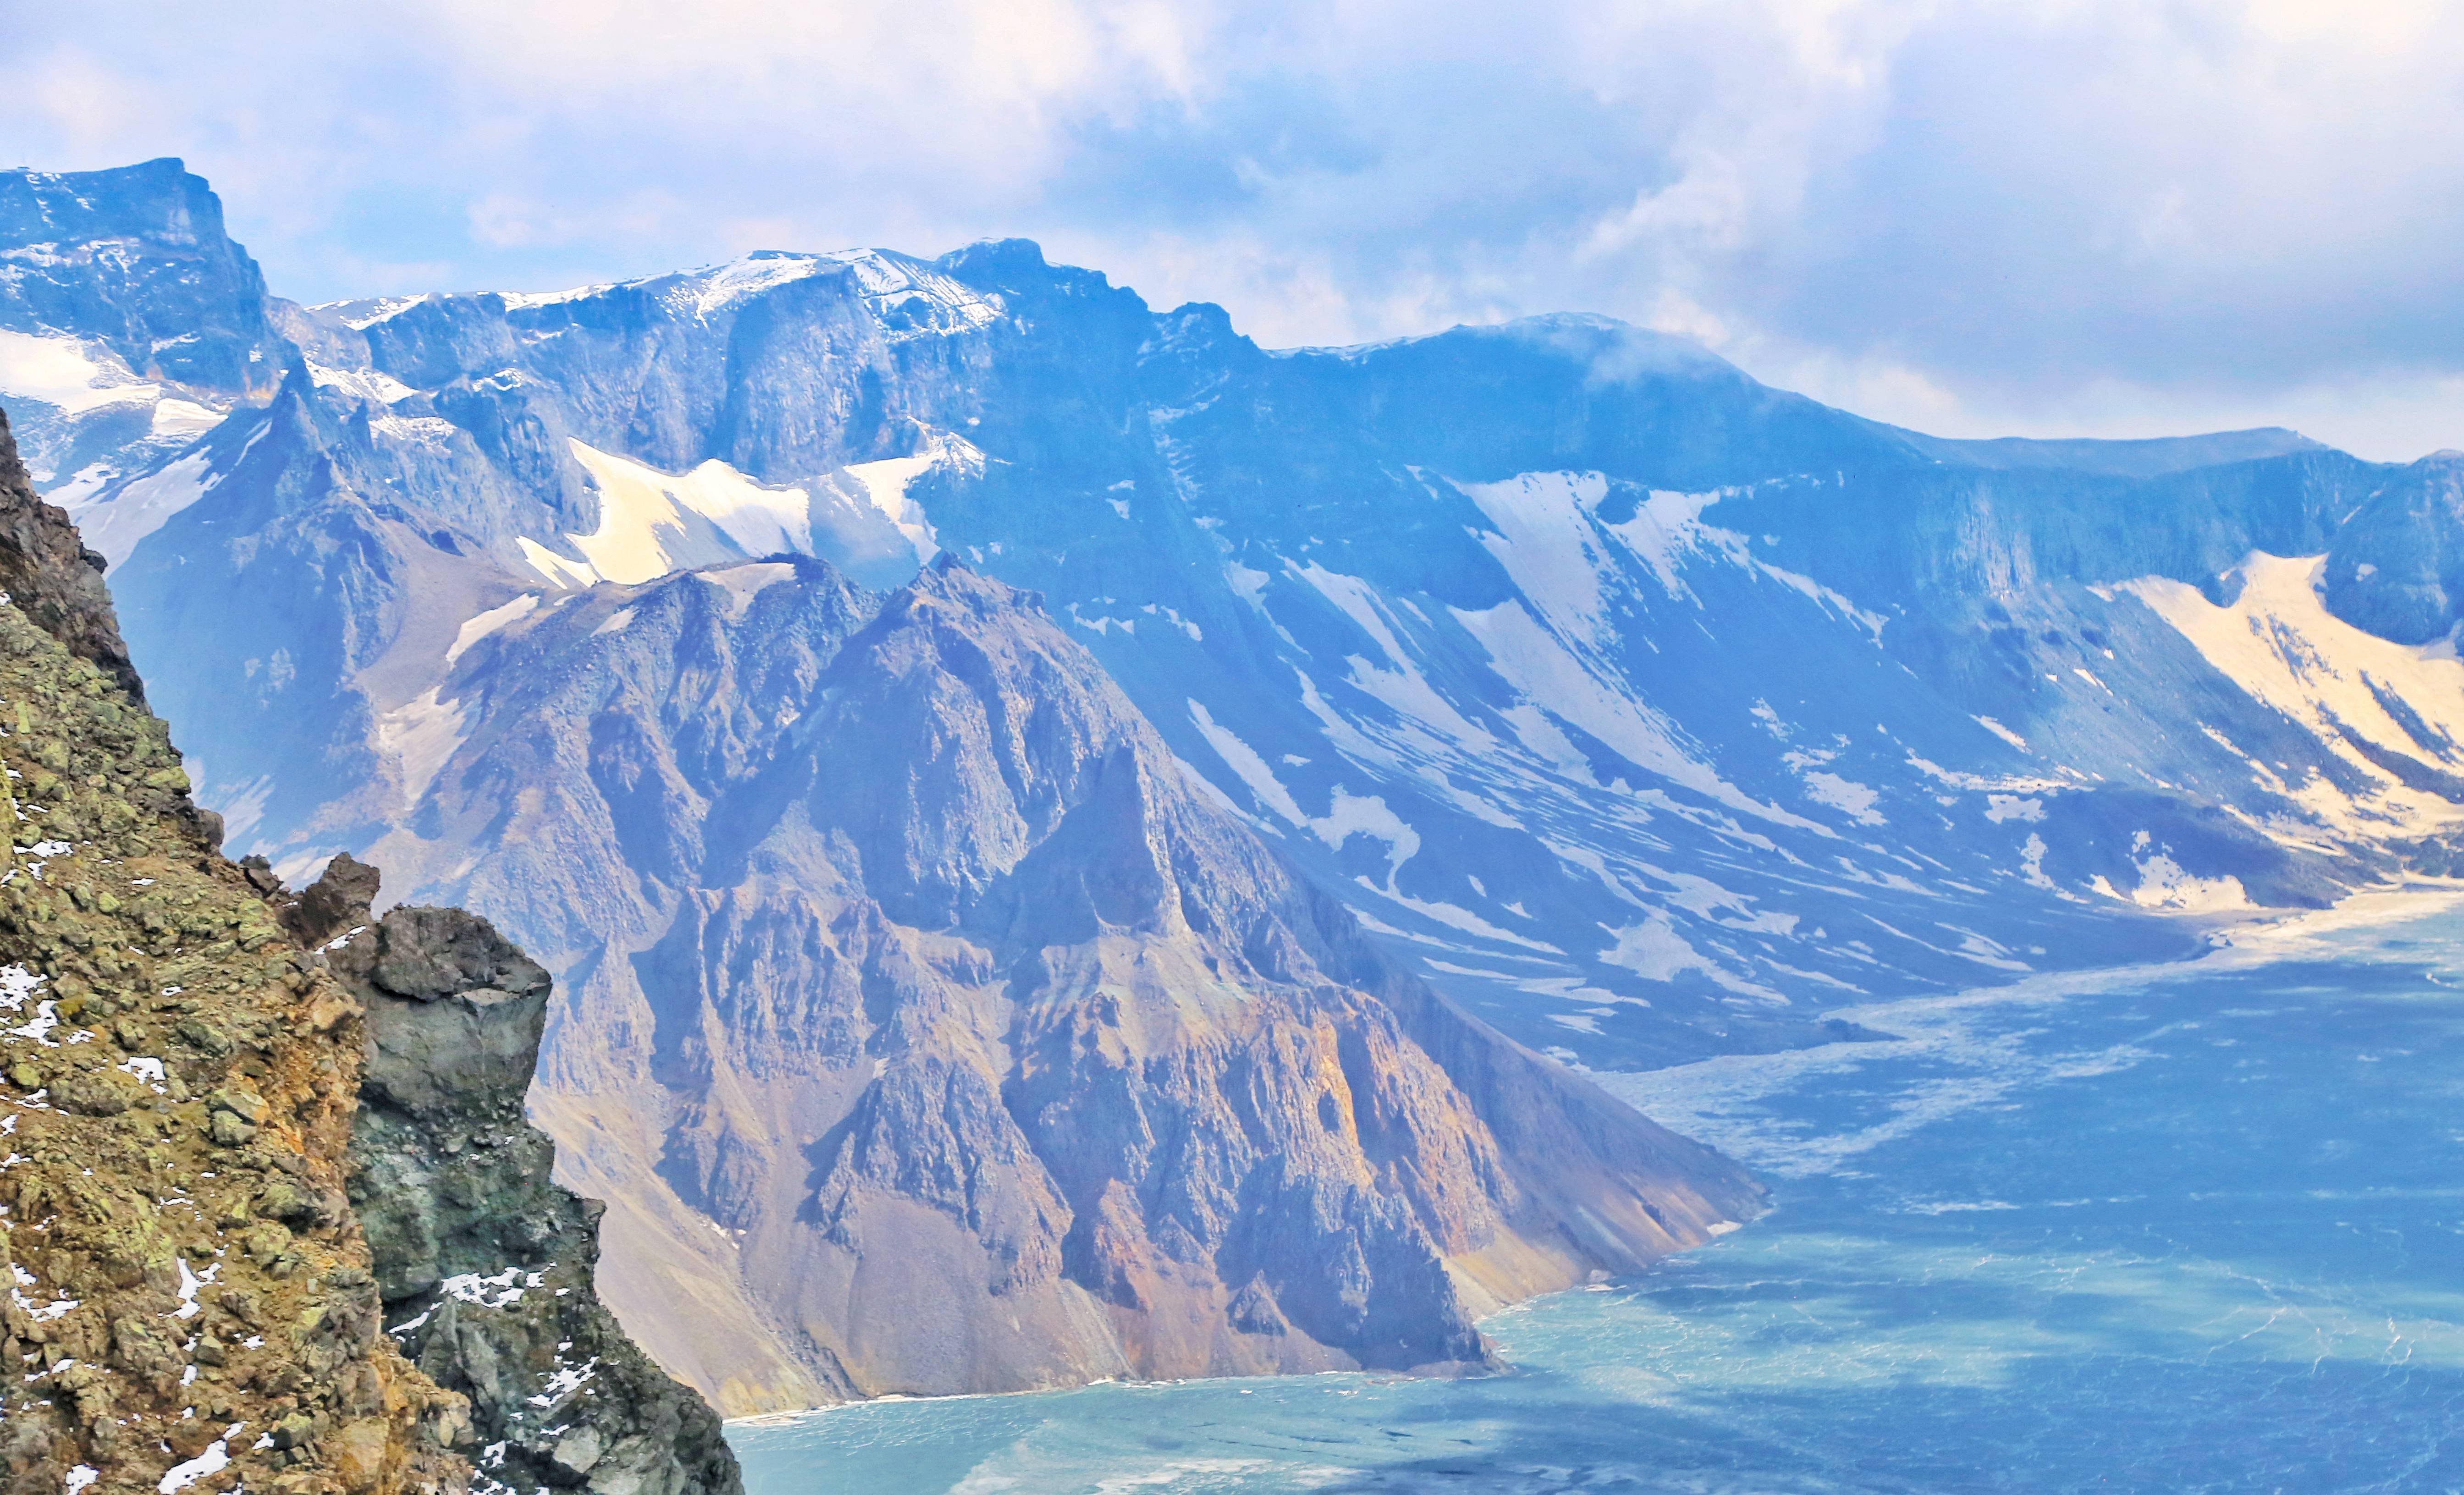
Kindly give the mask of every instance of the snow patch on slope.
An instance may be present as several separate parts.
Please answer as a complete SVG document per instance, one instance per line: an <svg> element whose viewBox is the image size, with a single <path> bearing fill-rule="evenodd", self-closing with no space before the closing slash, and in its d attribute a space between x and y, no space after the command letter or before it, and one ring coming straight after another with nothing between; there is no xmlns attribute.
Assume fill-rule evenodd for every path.
<svg viewBox="0 0 2464 1495"><path fill-rule="evenodd" d="M1666 914L1654 910L1643 921L1622 928L1602 927L1615 943L1598 954L1601 962L1626 969L1651 981L1667 982L1685 970L1710 971L1715 968L1677 933Z"/></svg>
<svg viewBox="0 0 2464 1495"><path fill-rule="evenodd" d="M540 603L539 593L525 593L509 602L477 614L461 625L444 658L444 666L450 670L463 654L495 631L528 615Z"/></svg>
<svg viewBox="0 0 2464 1495"><path fill-rule="evenodd" d="M936 534L920 505L907 495L907 486L935 463L935 454L925 454L850 465L846 471L855 478L870 506L884 517L909 544L919 564L929 562L940 550Z"/></svg>
<svg viewBox="0 0 2464 1495"><path fill-rule="evenodd" d="M365 402L385 407L417 395L418 391L386 374L373 370L350 370L332 368L308 360L306 366L314 385L319 388L336 389Z"/></svg>
<svg viewBox="0 0 2464 1495"><path fill-rule="evenodd" d="M1499 533L1475 537L1505 567L1525 598L1540 608L1561 634L1590 649L1601 648L1609 626L1601 576L1602 562L1589 513L1607 495L1607 481L1600 473L1534 473L1495 483L1456 485L1478 506Z"/></svg>
<svg viewBox="0 0 2464 1495"><path fill-rule="evenodd" d="M1651 567L1669 598L1683 600L1696 600L1676 573L1680 556L1696 548L1708 531L1701 522L1701 515L1720 495L1655 491L1630 520L1610 529Z"/></svg>
<svg viewBox="0 0 2464 1495"><path fill-rule="evenodd" d="M2202 877L2189 872L2168 854L2153 847L2151 835L2143 830L2134 836L2133 860L2140 878L2129 899L2144 908L2196 913L2240 912L2253 908L2241 880L2233 876ZM2101 876L2095 881L2101 892L2114 892Z"/></svg>
<svg viewBox="0 0 2464 1495"><path fill-rule="evenodd" d="M1311 561L1291 567L1292 573L1305 581L1372 637L1389 661L1398 668L1409 669L1409 656L1381 611L1378 591L1365 580L1332 572Z"/></svg>
<svg viewBox="0 0 2464 1495"><path fill-rule="evenodd" d="M727 600L723 605L730 620L739 618L748 610L756 597L769 586L796 579L796 568L787 562L759 562L701 574L699 580L722 592Z"/></svg>
<svg viewBox="0 0 2464 1495"><path fill-rule="evenodd" d="M381 297L371 301L346 301L324 303L310 307L309 310L333 313L346 327L359 331L389 319L431 298L430 293L405 297ZM509 304L515 304L520 297L510 295L504 297Z"/></svg>
<svg viewBox="0 0 2464 1495"><path fill-rule="evenodd" d="M1346 655L1350 683L1409 721L1416 722L1445 740L1479 754L1494 749L1495 736L1469 720L1435 688L1397 635L1377 590L1363 579L1331 572L1312 562L1290 567L1290 574L1304 581L1370 635L1391 669L1357 654Z"/></svg>
<svg viewBox="0 0 2464 1495"><path fill-rule="evenodd" d="M525 537L517 540L528 561L549 581L560 585L587 585L601 580L631 584L688 568L812 548L809 494L802 488L768 489L715 458L683 474L669 474L572 439L568 448L597 487L601 501L601 522L593 533L562 537L584 559L578 563Z"/></svg>
<svg viewBox="0 0 2464 1495"><path fill-rule="evenodd" d="M433 780L463 741L466 734L466 708L460 703L440 703L438 687L430 687L416 699L378 718L375 738L378 751L394 759L398 766L405 808L415 807Z"/></svg>
<svg viewBox="0 0 2464 1495"><path fill-rule="evenodd" d="M1878 825L1885 824L1886 819L1877 808L1880 799L1879 791L1868 785L1828 772L1809 771L1802 774L1810 798L1841 812L1859 824Z"/></svg>
<svg viewBox="0 0 2464 1495"><path fill-rule="evenodd" d="M749 255L700 273L691 278L697 283L693 294L694 314L703 319L787 283L809 277L823 268L820 257L764 253Z"/></svg>
<svg viewBox="0 0 2464 1495"><path fill-rule="evenodd" d="M118 489L107 500L99 502L83 495L63 505L78 528L81 540L115 566L125 561L140 541L204 496L217 479L208 473L211 455L203 450L188 452L162 468Z"/></svg>
<svg viewBox="0 0 2464 1495"><path fill-rule="evenodd" d="M154 401L163 392L159 385L139 380L121 360L105 349L74 336L0 331L0 394L49 404L74 415L113 404L140 404Z"/></svg>
<svg viewBox="0 0 2464 1495"><path fill-rule="evenodd" d="M980 293L919 261L880 250L845 250L819 256L847 266L860 286L869 308L892 342L915 337L971 331L988 324L1002 315L1004 305L997 296Z"/></svg>
<svg viewBox="0 0 2464 1495"><path fill-rule="evenodd" d="M198 435L219 424L226 413L222 410L186 399L165 398L158 402L149 421L149 436L159 439L174 439Z"/></svg>
<svg viewBox="0 0 2464 1495"><path fill-rule="evenodd" d="M1329 815L1309 822L1309 826L1329 848L1339 849L1355 833L1385 841L1389 847L1386 886L1391 890L1401 865L1419 851L1422 838L1377 796L1354 796L1339 784L1333 788Z"/></svg>
<svg viewBox="0 0 2464 1495"><path fill-rule="evenodd" d="M1262 756L1228 728L1218 723L1203 704L1193 698L1188 703L1192 720L1221 758L1261 802L1295 826L1308 824L1309 819Z"/></svg>
<svg viewBox="0 0 2464 1495"><path fill-rule="evenodd" d="M2328 824L2362 837L2423 832L2464 817L2464 807L2406 784L2369 754L2408 758L2444 774L2464 770L2464 666L2450 644L2407 647L2365 632L2329 614L2316 588L2325 558L2281 558L2255 552L2243 561L2241 593L2229 605L2218 607L2188 584L2154 577L2122 585L2184 636L2211 665L2255 700L2299 722L2376 788L2352 797L2320 775L2288 789L2294 799Z"/></svg>
<svg viewBox="0 0 2464 1495"><path fill-rule="evenodd" d="M1364 876L1354 878L1357 885L1432 921L1483 938L1555 953L1555 948L1499 928L1458 905L1421 899L1403 892L1397 882L1401 868L1422 846L1422 836L1389 806L1382 796L1357 796L1339 784L1332 788L1328 815L1312 818L1303 809L1262 755L1215 718L1202 703L1189 699L1190 717L1212 748L1260 802L1293 826L1309 831L1330 848L1340 850L1353 835L1365 835L1387 844L1387 864L1382 884Z"/></svg>
<svg viewBox="0 0 2464 1495"><path fill-rule="evenodd" d="M1507 602L1479 613L1451 608L1454 617L1488 650L1495 672L1531 703L1594 737L1639 768L1756 817L1820 831L1824 827L1747 796L1680 746L1676 726L1645 704L1604 683L1540 625L1520 602Z"/></svg>

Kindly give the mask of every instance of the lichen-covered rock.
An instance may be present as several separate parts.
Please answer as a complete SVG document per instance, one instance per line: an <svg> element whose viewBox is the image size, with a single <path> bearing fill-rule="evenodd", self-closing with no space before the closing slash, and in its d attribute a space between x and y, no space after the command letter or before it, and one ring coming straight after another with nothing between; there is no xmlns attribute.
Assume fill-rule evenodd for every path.
<svg viewBox="0 0 2464 1495"><path fill-rule="evenodd" d="M213 851L211 821L194 811L164 726L142 707L101 587L61 515L33 498L0 425L0 1489L11 1495L250 1489L297 1495L455 1491L467 1485L467 1403L414 1370L386 1337L365 1242L343 1198L344 1166L363 1042L359 1002L281 930L244 873Z"/></svg>
<svg viewBox="0 0 2464 1495"><path fill-rule="evenodd" d="M36 499L9 429L5 411L0 411L0 585L33 623L60 640L70 652L98 666L140 703L143 693L122 640L102 580L104 559L83 545L63 511Z"/></svg>
<svg viewBox="0 0 2464 1495"><path fill-rule="evenodd" d="M522 1114L552 986L548 974L480 919L455 909L396 908L378 920L367 912L378 887L373 870L344 856L298 900L311 934L342 927L321 955L365 1006L366 1059L350 1157L350 1198L368 1238L394 1338L433 1381L469 1397L483 1485L523 1491L580 1486L604 1495L733 1495L741 1485L709 1403L661 1372L627 1338L593 1290L600 1209L551 1182L555 1148Z"/></svg>
<svg viewBox="0 0 2464 1495"><path fill-rule="evenodd" d="M0 422L0 1495L256 1490L274 1495L456 1495L472 1486L472 1460L615 1495L726 1495L736 1477L709 1410L647 1365L592 1296L590 1212L545 1183L549 1148L519 1117L546 978L480 924L438 910L393 915L397 940L361 934L379 986L339 978L321 946L364 921L375 874L344 859L319 888L294 901L264 866L239 867L218 855L216 822L196 810L164 724L143 708L99 577L63 516L33 495ZM374 1110L413 1128L454 1115L463 1126L437 1138L495 1163L402 1175L366 1232L347 1195L364 1070ZM461 1305L440 1278L481 1242L537 1268L518 1280L536 1307L510 1316ZM495 1439L532 1364L570 1370L572 1381L528 1386L521 1408L558 1423L507 1455L476 1440L474 1396ZM385 1293L407 1260L429 1273L420 1289L446 1302L406 1347L385 1332ZM404 1249L404 1220L424 1223L432 1245ZM396 1021L414 1006L448 1019L442 1029Z"/></svg>

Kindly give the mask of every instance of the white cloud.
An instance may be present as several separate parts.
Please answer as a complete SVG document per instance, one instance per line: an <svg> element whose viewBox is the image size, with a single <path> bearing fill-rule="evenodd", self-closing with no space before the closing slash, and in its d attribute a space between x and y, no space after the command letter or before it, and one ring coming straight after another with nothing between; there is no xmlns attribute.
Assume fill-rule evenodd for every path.
<svg viewBox="0 0 2464 1495"><path fill-rule="evenodd" d="M310 298L449 286L540 289L708 262L752 248L882 243L929 253L984 234L1026 234L1167 304L1211 298L1268 344L1364 340L1547 310L1596 310L1703 338L1760 376L1891 419L1963 433L2287 423L2381 456L2464 443L2453 400L2464 359L2464 11L2408 0L2338 7L2270 0L1575 0L1538 6L1125 0L417 0L377 9L275 0L242 12L144 0L66 7L0 0L19 107L0 121L0 156L66 169L179 153L213 180L276 288Z"/></svg>

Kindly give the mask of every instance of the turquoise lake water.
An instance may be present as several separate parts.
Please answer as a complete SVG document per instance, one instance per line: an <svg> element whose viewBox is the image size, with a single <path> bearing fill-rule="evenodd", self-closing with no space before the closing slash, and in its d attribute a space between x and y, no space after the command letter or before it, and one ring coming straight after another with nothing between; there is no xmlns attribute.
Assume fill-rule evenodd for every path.
<svg viewBox="0 0 2464 1495"><path fill-rule="evenodd" d="M1050 1395L869 1404L731 1428L752 1495L1257 1495L1284 1491L1681 1492L1718 1495L1931 1491L2464 1491L2464 903L2397 921L2258 940L2198 963L1859 1009L1857 1018L1903 1040L1708 1063L1610 1082L1660 1118L1749 1161L1772 1184L1777 1208L1756 1223L1637 1278L1519 1306L1485 1324L1515 1373L1451 1383L1361 1375L1105 1386Z"/></svg>

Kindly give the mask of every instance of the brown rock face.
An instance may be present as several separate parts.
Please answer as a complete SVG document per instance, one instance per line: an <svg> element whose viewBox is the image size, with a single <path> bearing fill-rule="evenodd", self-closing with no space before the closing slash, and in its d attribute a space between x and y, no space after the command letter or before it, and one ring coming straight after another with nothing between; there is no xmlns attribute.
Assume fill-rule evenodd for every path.
<svg viewBox="0 0 2464 1495"><path fill-rule="evenodd" d="M645 1344L733 1412L870 1394L1016 1390L1101 1377L1480 1366L1490 1358L1474 1319L1513 1299L1640 1266L1761 1207L1747 1176L1476 1023L1382 958L1340 907L1299 883L1239 819L1198 792L1149 726L1029 596L946 565L873 607L815 561L796 561L738 604L750 567L590 594L506 631L461 689L471 732L417 827L388 840L380 858L436 868L489 853L452 892L502 917L575 980L535 1104L586 1191L615 1199L605 1287Z"/></svg>
<svg viewBox="0 0 2464 1495"><path fill-rule="evenodd" d="M557 1485L617 1495L735 1495L737 1476L710 1409L627 1342L592 1292L593 1210L547 1182L552 1149L520 1116L546 1000L547 976L469 914L429 909L367 917L375 872L348 861L296 901L261 863L242 868L220 857L164 729L134 693L107 599L62 516L30 493L0 422L0 1492L10 1495L254 1490L282 1495L429 1495L469 1490L475 1453L498 1495ZM420 1295L451 1298L437 1270L472 1250L517 1245L531 1306L435 1304L424 1331L386 1335L385 1308ZM557 1416L556 1427L507 1427L507 1401ZM370 1189L372 1138L385 1174Z"/></svg>
<svg viewBox="0 0 2464 1495"><path fill-rule="evenodd" d="M360 1069L361 1009L275 922L241 870L215 854L164 730L130 692L108 605L61 517L29 494L0 426L0 572L11 600L0 608L0 760L8 768L0 927L0 1268L11 1278L0 1335L0 1490L46 1495L89 1484L101 1492L249 1488L291 1494L461 1490L469 1466L451 1447L468 1432L465 1402L416 1373L385 1338L366 1244L343 1198L344 1162Z"/></svg>
<svg viewBox="0 0 2464 1495"><path fill-rule="evenodd" d="M121 637L102 578L104 559L82 544L64 512L36 498L8 426L6 411L0 411L0 584L33 625L52 634L72 654L96 666L136 703L143 703L143 692Z"/></svg>

